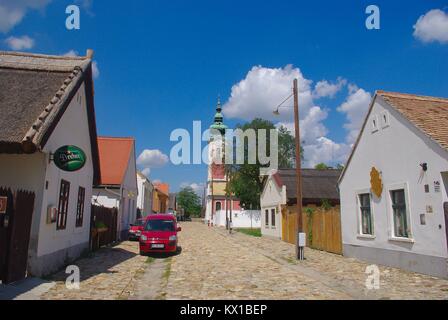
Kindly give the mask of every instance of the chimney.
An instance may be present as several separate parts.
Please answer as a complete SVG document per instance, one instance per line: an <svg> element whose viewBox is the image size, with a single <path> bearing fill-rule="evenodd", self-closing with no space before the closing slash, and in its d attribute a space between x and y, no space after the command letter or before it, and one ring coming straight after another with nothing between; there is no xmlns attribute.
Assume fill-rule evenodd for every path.
<svg viewBox="0 0 448 320"><path fill-rule="evenodd" d="M87 49L86 57L90 59L93 59L94 51L91 49Z"/></svg>

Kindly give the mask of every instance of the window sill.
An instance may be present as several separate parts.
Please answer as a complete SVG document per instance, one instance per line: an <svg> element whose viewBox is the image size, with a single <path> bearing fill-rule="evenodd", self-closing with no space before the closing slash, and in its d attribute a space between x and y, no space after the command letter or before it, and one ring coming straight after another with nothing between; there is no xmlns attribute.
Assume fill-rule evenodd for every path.
<svg viewBox="0 0 448 320"><path fill-rule="evenodd" d="M271 229L276 229L276 227L274 226L272 226Z"/></svg>
<svg viewBox="0 0 448 320"><path fill-rule="evenodd" d="M415 240L412 238L393 237L389 237L389 241L402 242L411 243L415 243Z"/></svg>
<svg viewBox="0 0 448 320"><path fill-rule="evenodd" d="M359 234L357 236L358 239L368 239L372 240L377 238L376 237L375 235Z"/></svg>

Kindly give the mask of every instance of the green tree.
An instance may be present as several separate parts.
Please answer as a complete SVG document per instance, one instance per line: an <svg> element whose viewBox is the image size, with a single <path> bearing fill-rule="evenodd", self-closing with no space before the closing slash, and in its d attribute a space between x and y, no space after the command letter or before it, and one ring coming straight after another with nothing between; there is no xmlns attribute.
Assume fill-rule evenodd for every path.
<svg viewBox="0 0 448 320"><path fill-rule="evenodd" d="M260 164L257 153L255 164L248 164L248 148L245 144L244 163L242 164L234 165L232 179L229 184L231 190L240 201L241 205L246 209L259 209L260 205L260 196L263 186L263 182L260 176L260 168L264 167ZM288 130L284 127L279 127L278 151L279 165L283 168L290 168L294 167L295 161L295 141ZM275 129L274 124L267 120L257 118L249 122L236 127L241 130L254 129L256 132L256 145L258 151L258 129L264 129L268 130ZM270 136L268 133L266 146L268 151L270 150ZM301 158L303 158L303 150L301 150Z"/></svg>
<svg viewBox="0 0 448 320"><path fill-rule="evenodd" d="M185 215L188 216L200 216L201 212L201 199L194 191L191 187L186 187L182 189L181 190L177 195L177 199L179 206L185 210Z"/></svg>
<svg viewBox="0 0 448 320"><path fill-rule="evenodd" d="M337 164L336 168L340 170L342 170L346 167L345 166L344 164L339 164L341 163Z"/></svg>
<svg viewBox="0 0 448 320"><path fill-rule="evenodd" d="M329 166L324 163L320 163L315 165L315 169L320 170L324 170L329 169Z"/></svg>

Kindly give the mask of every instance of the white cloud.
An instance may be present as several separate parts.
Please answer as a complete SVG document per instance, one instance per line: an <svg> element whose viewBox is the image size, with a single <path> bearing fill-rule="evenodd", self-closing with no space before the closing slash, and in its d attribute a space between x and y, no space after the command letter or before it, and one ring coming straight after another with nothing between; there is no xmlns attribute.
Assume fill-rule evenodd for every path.
<svg viewBox="0 0 448 320"><path fill-rule="evenodd" d="M157 168L162 167L167 164L169 160L168 156L164 154L159 150L155 149L153 150L145 149L139 156L137 159L137 164L142 167L147 168Z"/></svg>
<svg viewBox="0 0 448 320"><path fill-rule="evenodd" d="M319 98L327 97L332 98L347 84L347 80L346 80L342 78L338 78L336 83L331 83L326 80L323 80L316 83L313 93L313 96L318 99Z"/></svg>
<svg viewBox="0 0 448 320"><path fill-rule="evenodd" d="M232 87L230 99L223 106L224 115L230 118L237 118L249 121L256 117L267 119L276 122L277 127L283 125L294 135L293 108L280 108L281 117L275 117L272 112L278 104L291 94L293 78L299 78L300 131L304 150L304 167L311 167L320 162L334 165L338 163L345 163L347 157L351 150L351 146L356 138L371 100L371 95L363 89L359 88L354 85L348 85L348 98L336 109L345 115L348 121L343 125L348 131L344 142L338 143L328 138L328 130L323 122L328 118L330 110L317 105L314 100L325 97L332 98L347 85L347 80L341 77L334 82L324 80L317 82L313 90L312 85L313 81L305 78L299 69L289 65L284 68L267 68L259 66L251 68L245 78ZM284 106L291 106L293 100L289 100Z"/></svg>
<svg viewBox="0 0 448 320"><path fill-rule="evenodd" d="M307 113L309 109L313 106L311 87L312 81L305 79L299 69L289 65L283 68L267 68L260 66L256 66L251 69L243 80L233 86L231 90L231 95L228 101L223 105L223 112L226 117L251 120L257 117L268 119L274 118L273 112L277 105L292 93L292 85L294 77L299 79L299 101L302 112ZM281 108L281 114L278 120L287 120L291 119L293 112L292 108ZM292 106L292 99L285 103L285 106Z"/></svg>
<svg viewBox="0 0 448 320"><path fill-rule="evenodd" d="M94 79L98 78L100 74L100 71L99 70L97 61L93 61L92 64L92 74Z"/></svg>
<svg viewBox="0 0 448 320"><path fill-rule="evenodd" d="M79 56L78 52L72 49L67 52L63 54L63 56L72 57L77 57Z"/></svg>
<svg viewBox="0 0 448 320"><path fill-rule="evenodd" d="M33 48L35 43L34 39L33 39L26 35L19 37L13 37L15 36L8 37L5 41L9 48L13 50L27 50Z"/></svg>
<svg viewBox="0 0 448 320"><path fill-rule="evenodd" d="M145 168L140 172L147 177L148 178L149 178L151 170L150 168Z"/></svg>
<svg viewBox="0 0 448 320"><path fill-rule="evenodd" d="M323 163L335 165L338 164L345 164L347 157L351 150L351 146L347 144L343 143L337 143L325 137L317 138L313 144L308 144L303 146L305 159L305 167L313 167L319 163Z"/></svg>
<svg viewBox="0 0 448 320"><path fill-rule="evenodd" d="M182 189L187 187L191 187L194 191L197 194L202 197L203 196L205 184L203 183L193 183L185 182L180 184L180 188Z"/></svg>
<svg viewBox="0 0 448 320"><path fill-rule="evenodd" d="M437 9L433 9L428 12L420 17L414 26L414 31L413 35L418 39L423 42L428 43L433 42L448 43L448 14L441 10Z"/></svg>
<svg viewBox="0 0 448 320"><path fill-rule="evenodd" d="M348 130L348 134L346 139L347 143L351 144L355 142L369 107L372 97L370 93L365 91L365 90L354 85L349 85L349 94L346 99L337 109L340 113L345 113L347 118L347 122L343 126Z"/></svg>
<svg viewBox="0 0 448 320"><path fill-rule="evenodd" d="M2 0L0 4L0 32L4 33L8 32L15 26L21 22L26 14L30 10L35 10L42 9L52 0Z"/></svg>
<svg viewBox="0 0 448 320"><path fill-rule="evenodd" d="M92 61L92 75L94 79L97 79L99 77L100 73L97 61L93 60L95 61ZM75 57L79 56L78 52L72 49L67 52L63 54L63 56L74 57Z"/></svg>

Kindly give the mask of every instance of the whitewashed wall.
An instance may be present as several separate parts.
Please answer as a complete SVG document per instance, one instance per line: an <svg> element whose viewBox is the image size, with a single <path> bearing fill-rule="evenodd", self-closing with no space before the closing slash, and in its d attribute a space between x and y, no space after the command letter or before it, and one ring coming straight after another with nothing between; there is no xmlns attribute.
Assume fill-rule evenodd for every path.
<svg viewBox="0 0 448 320"><path fill-rule="evenodd" d="M261 219L259 210L232 210L232 222L233 228L261 228ZM214 225L219 226L226 226L226 210L218 210L214 216ZM228 211L227 215L230 215L230 211Z"/></svg>
<svg viewBox="0 0 448 320"><path fill-rule="evenodd" d="M361 139L340 185L342 231L344 250L344 255L354 248L361 247L383 249L376 256L389 251L398 253L394 256L384 256L384 261L391 261L401 253L409 254L410 259L406 262L411 268L427 262L436 263L429 259L423 260L418 257L412 258L416 254L424 257L440 257L442 263L448 256L443 207L443 203L447 198L447 178L442 185L440 193L434 191L434 181L443 181L441 172L448 172L448 153L399 115L397 111L389 106L378 96ZM357 205L357 192L370 189L370 173L372 166L382 171L383 187L383 193L380 199L373 197L372 206L373 221L375 233L373 237L364 237L359 235L359 217ZM407 198L409 207L412 239L408 240L392 239L392 214L389 191L393 186L406 185ZM380 124L378 132L372 132L372 120L376 115L380 119L384 111L390 115L390 125L383 129ZM420 225L420 214L424 214L428 205L433 206L433 213L426 214L426 225ZM428 163L428 171L421 176L421 163ZM424 184L429 184L430 193L424 193ZM405 260L403 255L395 264Z"/></svg>
<svg viewBox="0 0 448 320"><path fill-rule="evenodd" d="M260 198L261 212L261 231L263 235L269 236L277 238L281 238L282 234L282 227L281 206L286 204L286 186L279 187L271 175L275 173L275 170L267 179L265 186L263 190ZM275 223L273 223L271 213L271 209L276 209L275 219ZM267 222L265 212L267 209L269 212Z"/></svg>
<svg viewBox="0 0 448 320"><path fill-rule="evenodd" d="M53 153L60 147L66 145L74 145L82 149L85 153L87 158L85 166L81 170L74 172L66 172L57 168L54 162L48 163L46 171L45 180L48 181L48 189L44 192L42 209L40 217L39 242L38 245L38 256L42 256L66 248L89 242L90 228L90 210L91 212L90 200L92 195L93 173L93 166L87 114L86 108L85 87L82 85L68 107L65 113L57 125L43 150L48 157L50 152ZM46 218L47 206L58 206L60 183L61 179L69 181L70 185L69 203L67 221L67 225L65 230L56 230L56 224L46 224ZM85 187L85 197L83 225L80 227L75 227L78 190L78 186Z"/></svg>

